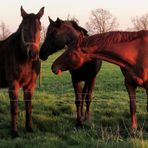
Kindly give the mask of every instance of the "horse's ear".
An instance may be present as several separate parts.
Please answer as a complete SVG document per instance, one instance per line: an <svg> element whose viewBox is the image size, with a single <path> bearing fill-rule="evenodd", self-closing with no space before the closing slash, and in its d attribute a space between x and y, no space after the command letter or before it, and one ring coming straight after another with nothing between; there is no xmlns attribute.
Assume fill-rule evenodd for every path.
<svg viewBox="0 0 148 148"><path fill-rule="evenodd" d="M50 24L54 23L54 22L48 15L48 17Z"/></svg>
<svg viewBox="0 0 148 148"><path fill-rule="evenodd" d="M26 11L24 10L22 6L21 7L20 11L21 9L21 16L24 17L27 15Z"/></svg>
<svg viewBox="0 0 148 148"><path fill-rule="evenodd" d="M56 26L59 27L60 27L63 22L61 19L57 18L56 22Z"/></svg>
<svg viewBox="0 0 148 148"><path fill-rule="evenodd" d="M36 15L39 19L43 16L44 12L44 8L46 7L42 7L38 13Z"/></svg>

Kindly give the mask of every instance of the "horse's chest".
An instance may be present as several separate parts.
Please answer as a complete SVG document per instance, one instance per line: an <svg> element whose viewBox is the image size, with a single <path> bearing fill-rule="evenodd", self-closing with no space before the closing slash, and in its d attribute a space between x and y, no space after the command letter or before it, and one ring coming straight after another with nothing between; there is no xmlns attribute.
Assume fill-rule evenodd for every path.
<svg viewBox="0 0 148 148"><path fill-rule="evenodd" d="M17 75L18 80L22 83L27 82L31 80L34 74L34 69L31 67L33 66L27 65L23 66L21 66L18 68Z"/></svg>
<svg viewBox="0 0 148 148"><path fill-rule="evenodd" d="M10 79L11 80L15 80L19 82L20 86L23 86L31 82L33 78L34 74L35 76L35 71L32 67L32 64L27 64L29 65L26 64L24 65L17 65L13 71L11 76Z"/></svg>
<svg viewBox="0 0 148 148"><path fill-rule="evenodd" d="M33 72L33 71L30 67L26 67L24 68L20 68L19 72L19 76L18 77L26 79L31 76L32 76Z"/></svg>

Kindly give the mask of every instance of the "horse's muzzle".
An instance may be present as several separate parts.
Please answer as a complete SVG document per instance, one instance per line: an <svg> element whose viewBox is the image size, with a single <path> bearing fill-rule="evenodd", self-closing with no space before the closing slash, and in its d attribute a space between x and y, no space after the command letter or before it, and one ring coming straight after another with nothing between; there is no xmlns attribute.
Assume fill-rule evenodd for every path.
<svg viewBox="0 0 148 148"><path fill-rule="evenodd" d="M35 60L39 57L39 53L34 51L29 50L28 55L28 57L34 60Z"/></svg>
<svg viewBox="0 0 148 148"><path fill-rule="evenodd" d="M57 67L54 65L52 65L52 69L51 67L53 73L57 75L61 75L62 74L62 70Z"/></svg>
<svg viewBox="0 0 148 148"><path fill-rule="evenodd" d="M36 60L39 56L39 46L38 46L35 44L26 44L27 52L28 57L34 60Z"/></svg>

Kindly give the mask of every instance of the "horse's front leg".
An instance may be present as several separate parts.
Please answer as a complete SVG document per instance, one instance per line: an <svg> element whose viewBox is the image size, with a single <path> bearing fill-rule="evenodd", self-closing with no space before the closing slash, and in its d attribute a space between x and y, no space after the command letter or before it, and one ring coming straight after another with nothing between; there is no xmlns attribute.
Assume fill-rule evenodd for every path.
<svg viewBox="0 0 148 148"><path fill-rule="evenodd" d="M130 101L130 106L131 120L131 125L132 129L136 129L137 127L136 112L136 89L137 87L133 85L132 85L126 81L125 80L125 85L127 89L129 95Z"/></svg>
<svg viewBox="0 0 148 148"><path fill-rule="evenodd" d="M25 126L27 131L29 132L33 132L32 125L32 98L34 91L35 85L31 85L23 88L24 94L25 107L26 113L26 121Z"/></svg>
<svg viewBox="0 0 148 148"><path fill-rule="evenodd" d="M85 83L87 86L87 90L85 99L86 105L85 119L86 120L88 120L90 117L90 107L92 95L94 88L96 80L96 77L94 77L90 80L89 80L86 82Z"/></svg>
<svg viewBox="0 0 148 148"><path fill-rule="evenodd" d="M11 128L12 136L14 137L18 137L17 121L18 109L18 96L19 86L17 82L13 82L15 83L11 83L9 86L9 88L8 92L9 90L10 103L11 117Z"/></svg>
<svg viewBox="0 0 148 148"><path fill-rule="evenodd" d="M74 89L75 93L75 102L77 110L77 126L82 126L82 117L81 113L82 101L82 89L81 82L77 82L72 79Z"/></svg>

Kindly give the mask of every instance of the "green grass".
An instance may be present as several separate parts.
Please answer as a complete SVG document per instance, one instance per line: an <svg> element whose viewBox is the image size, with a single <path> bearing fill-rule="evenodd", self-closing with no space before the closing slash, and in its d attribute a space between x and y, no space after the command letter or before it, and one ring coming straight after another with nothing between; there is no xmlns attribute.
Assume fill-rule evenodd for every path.
<svg viewBox="0 0 148 148"><path fill-rule="evenodd" d="M80 128L79 129L75 127L75 122L76 114L74 93L71 82L71 78L69 72L65 72L60 76L53 75L50 69L52 63L57 56L62 53L60 52L48 58L49 61L43 62L43 73L42 86L39 88L37 80L37 87L33 99L33 123L34 133L30 134L26 132L24 127L25 123L25 117L24 104L22 94L20 90L19 99L19 104L18 125L20 137L15 139L11 139L10 128L10 115L9 98L6 90L1 90L0 93L0 148L18 148L42 148L46 147L53 148L117 148L132 148L144 148L148 147L148 124L148 120L146 108L146 96L144 90L140 88L137 91L137 112L138 128L137 133L135 138L132 138L130 134L130 123L129 100L126 90L124 86L124 79L120 70L117 66L104 62L100 72L97 76L97 80L93 96L93 100L91 104L91 122L84 122L84 127Z"/></svg>

